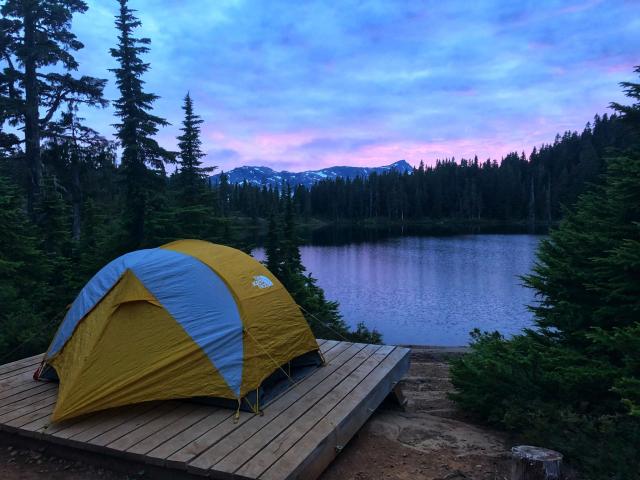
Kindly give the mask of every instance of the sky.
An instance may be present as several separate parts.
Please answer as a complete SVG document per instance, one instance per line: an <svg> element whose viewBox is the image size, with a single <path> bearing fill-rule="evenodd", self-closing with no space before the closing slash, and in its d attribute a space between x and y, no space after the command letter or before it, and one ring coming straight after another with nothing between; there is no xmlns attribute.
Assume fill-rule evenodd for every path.
<svg viewBox="0 0 640 480"><path fill-rule="evenodd" d="M582 129L595 113L607 113L610 101L626 102L618 82L634 79L633 67L640 63L640 0L504 1L442 1L396 0L378 1L180 0L129 0L142 22L137 35L151 38L150 52L143 58L152 66L144 78L146 91L159 95L153 110L173 124L160 130L157 138L163 146L174 150L182 116L181 103L188 91L204 121L202 135L205 163L226 170L245 164L297 171L337 165L380 166L405 158L410 164L433 164L438 158L501 158L512 151L529 153L533 146L552 142L557 132ZM73 30L86 47L77 54L81 73L109 79L106 97L112 101L119 96L109 69L116 65L108 50L116 44L115 18L116 0L88 0L89 11L74 18ZM113 108L82 111L90 126L105 134L113 135Z"/></svg>

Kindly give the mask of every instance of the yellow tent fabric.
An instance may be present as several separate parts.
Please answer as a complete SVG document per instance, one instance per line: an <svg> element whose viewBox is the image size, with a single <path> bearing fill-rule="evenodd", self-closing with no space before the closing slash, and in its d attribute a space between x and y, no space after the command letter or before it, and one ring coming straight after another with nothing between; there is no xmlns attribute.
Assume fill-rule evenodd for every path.
<svg viewBox="0 0 640 480"><path fill-rule="evenodd" d="M133 252L113 261L94 276L79 294L60 327L45 357L45 365L53 367L60 381L59 393L52 419L56 421L99 410L143 401L196 397L213 397L240 401L247 393L255 390L281 366L305 354L318 350L317 342L299 309L282 284L261 264L250 256L236 249L197 240L180 240L158 248Z"/></svg>

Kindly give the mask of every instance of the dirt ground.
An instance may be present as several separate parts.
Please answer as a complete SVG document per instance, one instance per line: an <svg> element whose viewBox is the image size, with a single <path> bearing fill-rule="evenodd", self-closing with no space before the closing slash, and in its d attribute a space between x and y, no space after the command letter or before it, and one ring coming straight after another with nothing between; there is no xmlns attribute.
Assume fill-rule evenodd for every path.
<svg viewBox="0 0 640 480"><path fill-rule="evenodd" d="M386 404L378 410L346 447L322 476L322 480L424 479L443 480L506 480L508 476L508 440L497 433L471 423L461 415L446 396L452 388L448 376L448 366L444 358L455 351L420 347L413 350L411 370L400 385L408 402L404 411L396 406ZM80 461L69 460L50 455L45 449L30 450L5 442L0 442L0 477L4 480L119 480L151 477L143 470L127 475Z"/></svg>
<svg viewBox="0 0 640 480"><path fill-rule="evenodd" d="M445 358L460 351L448 349L413 347L411 369L400 384L407 403L404 411L393 406L384 404L369 420L322 476L322 480L424 479L437 480L505 480L509 478L509 441L505 436L481 426L475 425L461 414L446 396L453 389L449 379L449 368Z"/></svg>

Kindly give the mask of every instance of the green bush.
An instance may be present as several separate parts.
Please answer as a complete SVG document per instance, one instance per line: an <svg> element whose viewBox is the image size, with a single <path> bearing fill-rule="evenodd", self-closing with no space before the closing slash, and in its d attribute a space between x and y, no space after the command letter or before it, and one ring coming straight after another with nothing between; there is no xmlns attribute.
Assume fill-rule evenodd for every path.
<svg viewBox="0 0 640 480"><path fill-rule="evenodd" d="M482 333L475 331L471 353L453 361L451 375L457 391L452 396L461 408L492 425L504 428L515 433L528 443L537 444L561 451L572 463L576 463L588 478L637 479L640 467L638 448L640 441L640 416L633 415L613 385L625 376L623 372L604 357L590 355L564 346L545 336L531 331L508 340L495 333Z"/></svg>
<svg viewBox="0 0 640 480"><path fill-rule="evenodd" d="M524 278L525 284L536 291L539 302L531 307L537 327L507 340L497 333L473 332L471 352L453 362L451 372L453 383L457 390L452 396L460 407L489 423L517 433L526 441L557 449L578 466L588 479L640 479L640 148L607 160L606 171L599 184L580 197L575 207L541 245L533 272ZM640 84L626 83L624 87L628 95L639 102L629 107L615 106L632 128L637 142L640 131Z"/></svg>
<svg viewBox="0 0 640 480"><path fill-rule="evenodd" d="M540 246L537 263L532 274L524 278L525 284L537 291L540 301L532 307L538 328L506 340L497 333L474 332L471 353L453 362L451 373L457 392L452 397L464 409L490 423L521 434L527 441L558 449L580 466L588 478L640 479L640 282L640 155L631 154L610 159L602 183L581 197L573 212L568 212L563 222Z"/></svg>

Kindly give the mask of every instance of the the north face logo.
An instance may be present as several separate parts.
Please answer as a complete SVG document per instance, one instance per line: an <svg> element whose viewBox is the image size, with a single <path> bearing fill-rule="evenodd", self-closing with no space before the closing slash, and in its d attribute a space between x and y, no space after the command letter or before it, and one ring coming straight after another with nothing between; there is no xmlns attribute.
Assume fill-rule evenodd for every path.
<svg viewBox="0 0 640 480"><path fill-rule="evenodd" d="M252 285L259 288L264 289L273 286L273 282L267 277L262 275L257 275L259 276L255 276Z"/></svg>

